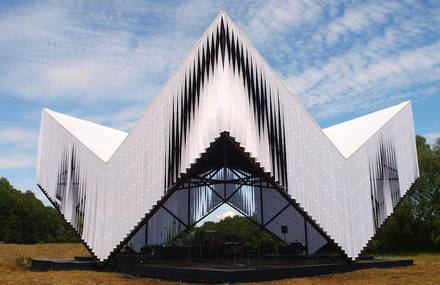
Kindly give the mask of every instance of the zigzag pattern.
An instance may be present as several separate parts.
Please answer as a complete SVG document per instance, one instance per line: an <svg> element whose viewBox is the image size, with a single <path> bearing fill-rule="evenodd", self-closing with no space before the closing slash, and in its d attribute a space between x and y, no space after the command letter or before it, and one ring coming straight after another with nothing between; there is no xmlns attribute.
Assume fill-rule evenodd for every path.
<svg viewBox="0 0 440 285"><path fill-rule="evenodd" d="M215 139L226 131L242 149L245 156L249 157L285 199L294 205L296 213L304 215L308 226L317 233L317 237L337 244L349 259L355 260L369 240L377 231L418 176L418 169L411 106L408 102L323 130L316 123L223 11L214 21L128 135L124 133L45 109L42 113L37 166L37 183L95 256L101 261L106 261L125 244L136 237L148 218L153 217L163 203L172 196L173 191ZM293 223L295 214L285 212L280 218ZM283 207L273 200L274 210Z"/></svg>

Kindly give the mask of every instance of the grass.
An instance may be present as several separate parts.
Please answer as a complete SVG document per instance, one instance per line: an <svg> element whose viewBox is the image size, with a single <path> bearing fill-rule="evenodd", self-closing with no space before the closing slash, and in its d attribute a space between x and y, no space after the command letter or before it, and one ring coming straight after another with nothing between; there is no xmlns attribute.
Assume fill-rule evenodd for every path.
<svg viewBox="0 0 440 285"><path fill-rule="evenodd" d="M88 271L60 271L34 272L29 269L26 262L27 258L52 258L82 256L88 255L87 250L80 244L40 244L34 245L0 244L0 284L118 284L179 284L149 279L134 279L115 273ZM373 284L440 284L440 253L411 253L388 256L386 257L408 257L414 259L415 265L406 267L398 267L387 269L373 269L354 271L354 272L309 278L291 279L269 282L263 282L258 284L272 284L276 285L301 284Z"/></svg>
<svg viewBox="0 0 440 285"><path fill-rule="evenodd" d="M37 272L32 271L24 265L17 264L17 260L29 258L55 258L79 256L86 256L90 254L81 243L67 243L65 244L42 244L30 245L8 244L0 244L0 284L80 284L84 285L89 284L172 284L169 283L145 279L129 279L117 273L86 271L59 271Z"/></svg>
<svg viewBox="0 0 440 285"><path fill-rule="evenodd" d="M410 253L408 254L398 254L382 256L383 257L410 258L414 260L414 265L412 266L388 268L389 269L371 269L361 270L345 273L318 277L284 280L277 281L266 283L258 283L262 284L286 285L291 284L332 284L336 285L347 284L411 284L419 285L432 284L440 284L440 253Z"/></svg>

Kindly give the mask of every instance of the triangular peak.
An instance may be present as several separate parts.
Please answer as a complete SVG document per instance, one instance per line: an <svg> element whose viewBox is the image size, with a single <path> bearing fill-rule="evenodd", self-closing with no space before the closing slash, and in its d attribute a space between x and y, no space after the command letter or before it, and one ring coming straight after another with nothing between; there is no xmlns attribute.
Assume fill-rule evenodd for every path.
<svg viewBox="0 0 440 285"><path fill-rule="evenodd" d="M60 113L47 109L43 109L43 112L47 113L82 143L91 151L96 154L99 158L105 162L109 159L118 147L126 137L127 133L111 128L88 121Z"/></svg>
<svg viewBox="0 0 440 285"><path fill-rule="evenodd" d="M235 24L229 16L222 10L213 21L160 91L155 97L144 113L144 115L151 109L157 99L163 95L170 96L169 89L175 88L175 85L182 89L195 91L191 87L202 89L212 80L212 77L222 77L219 81L229 81L232 76L240 77L241 85L250 92L257 88L257 92L263 92L262 88L266 89L275 99L281 96L280 93L287 93L289 97L295 101L309 117L313 121L315 121L266 61L258 51ZM177 105L182 99L174 98L174 101ZM195 98L193 103L199 103L199 98ZM254 101L256 110L260 110ZM265 103L270 104L269 100ZM251 99L255 101L255 97Z"/></svg>
<svg viewBox="0 0 440 285"><path fill-rule="evenodd" d="M357 150L382 127L394 117L397 113L410 104L410 100L394 106L365 115L339 124L323 129L324 132L328 137L344 156L346 158L350 157Z"/></svg>

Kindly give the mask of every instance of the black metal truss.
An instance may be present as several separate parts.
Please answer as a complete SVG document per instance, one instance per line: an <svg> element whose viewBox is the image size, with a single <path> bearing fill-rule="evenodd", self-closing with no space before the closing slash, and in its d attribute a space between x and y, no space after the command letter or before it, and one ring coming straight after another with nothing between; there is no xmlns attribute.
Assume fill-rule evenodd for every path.
<svg viewBox="0 0 440 285"><path fill-rule="evenodd" d="M238 212L282 242L281 238L276 235L267 228L268 225L286 209L291 205L289 203L279 211L265 223L256 221L251 217L230 202L233 196L244 186L261 186L265 182L265 188L275 190L268 181L265 180L258 176L247 173L237 169L227 167L225 168L211 170L202 175L194 177L189 177L187 182L174 191L190 191L193 189L204 186L211 190L213 194L217 196L222 202L204 215L192 223L185 223L174 213L163 205L159 206L161 207L183 225L185 226L185 230L179 234L167 243L171 243L185 234L192 228L202 220L208 216L223 204L227 204ZM219 184L233 184L237 186L235 190L230 194L226 196L221 195L211 186ZM221 180L212 178L222 171L229 170L238 176L240 175L245 177L238 179L227 179ZM260 195L260 200L262 204L262 195ZM263 211L263 206L261 205L260 210ZM261 217L263 218L262 212Z"/></svg>
<svg viewBox="0 0 440 285"><path fill-rule="evenodd" d="M278 184L275 177L268 172L264 172L258 163L236 142L234 138L230 136L228 132L222 132L210 145L192 165L178 178L176 183L169 187L168 189L150 212L145 214L145 216L134 228L113 250L107 259L102 262L102 264L108 264L119 252L135 235L148 221L168 200L174 193L183 187L194 177L201 173L214 172L214 168L207 169L205 166L207 160L212 158L211 154L217 154L218 159L219 149L215 147L220 143L225 143L236 151L237 156L247 161L247 170L258 175L263 181L269 185L284 197L288 202L305 220L305 222L309 223L328 243L333 244L348 263L354 262L346 255L342 249L313 219L309 217L306 211L298 205L296 201L289 195L286 188ZM243 167L238 167L233 170L244 172ZM212 210L211 213L222 204L221 203ZM232 205L239 213L241 211ZM192 224L195 224L201 220L200 219ZM251 219L252 222L259 224ZM182 234L188 230L186 229Z"/></svg>
<svg viewBox="0 0 440 285"><path fill-rule="evenodd" d="M154 210L156 213L161 207L186 228L172 239L169 243L183 236L193 227L217 209L217 208L226 203L239 213L244 216L280 241L284 242L280 237L268 229L268 225L272 222L287 209L292 206L304 217L306 249L308 248L307 229L306 225L308 221L303 212L299 211L292 203L290 196L286 195L286 188L277 184L273 178L266 173L262 172L260 167L245 153L237 152L237 146L240 151L242 150L229 135L226 131L215 140L217 144L220 140L224 147L212 150L213 143L205 153L216 151L217 165L223 166L210 169L203 168L203 164L199 160L203 160L203 156L194 164L174 187L166 192L166 199L161 201ZM206 186L215 195L220 199L220 203L201 217L193 222L190 222L190 206L189 199L191 189ZM243 186L252 186L260 188L260 212L261 220L257 221L230 202L233 197ZM279 192L288 204L277 212L264 223L263 218L263 213L264 209L263 202L262 187ZM188 191L188 221L184 222L174 213L164 206L167 200L178 191ZM243 163L238 167L234 167L233 159L236 163L237 156L246 161L247 167L243 167ZM226 196L226 184L232 184L236 185L236 189ZM212 187L220 184L225 185L223 196ZM148 226L148 221L154 215L152 214L142 222L146 225L146 240L145 244L147 244ZM231 179L227 179L226 173L229 169L237 178ZM223 170L223 179L214 178L219 176ZM227 148L230 152L234 152L232 160ZM254 165L248 163L251 161ZM329 239L324 236L328 242Z"/></svg>

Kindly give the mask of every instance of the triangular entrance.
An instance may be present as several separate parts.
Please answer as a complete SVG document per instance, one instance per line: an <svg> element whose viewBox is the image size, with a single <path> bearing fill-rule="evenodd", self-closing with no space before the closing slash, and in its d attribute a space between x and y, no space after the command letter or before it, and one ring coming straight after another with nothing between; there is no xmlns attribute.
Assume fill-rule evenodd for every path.
<svg viewBox="0 0 440 285"><path fill-rule="evenodd" d="M307 253L312 254L328 242L326 238L317 231L310 223L310 219L298 210L290 199L282 193L282 189L275 184L268 174L263 172L259 167L239 146L225 131L210 146L206 151L169 192L148 217L144 224L128 242L128 246L138 252L146 245L162 245L169 244L176 238L183 234L225 203L270 233L286 243L302 243L307 248Z"/></svg>

